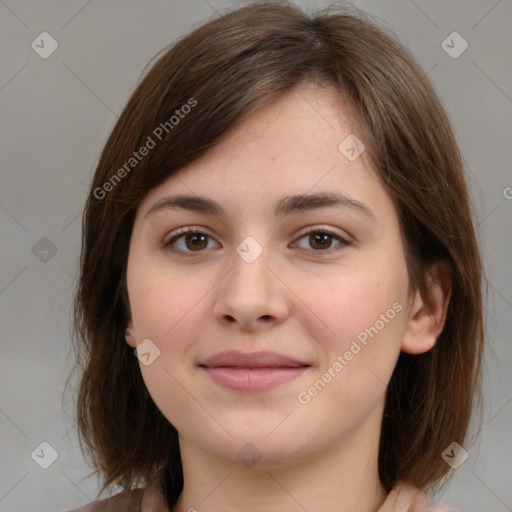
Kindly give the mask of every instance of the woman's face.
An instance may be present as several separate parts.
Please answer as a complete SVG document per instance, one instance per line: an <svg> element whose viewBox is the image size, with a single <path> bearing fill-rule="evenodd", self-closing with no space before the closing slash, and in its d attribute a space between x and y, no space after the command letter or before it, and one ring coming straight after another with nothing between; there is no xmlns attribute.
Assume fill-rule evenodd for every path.
<svg viewBox="0 0 512 512"><path fill-rule="evenodd" d="M140 368L146 385L157 407L179 432L182 440L202 451L236 462L268 468L306 459L341 443L346 445L361 435L374 445L378 440L386 387L399 355L409 317L408 279L398 217L389 195L376 176L363 149L353 137L361 133L333 88L302 86L254 113L207 155L183 169L149 193L139 207L132 234L127 272L127 285L132 315L127 342L133 347L139 345ZM182 234L179 229L191 227L200 233ZM189 199L176 201L178 195Z"/></svg>

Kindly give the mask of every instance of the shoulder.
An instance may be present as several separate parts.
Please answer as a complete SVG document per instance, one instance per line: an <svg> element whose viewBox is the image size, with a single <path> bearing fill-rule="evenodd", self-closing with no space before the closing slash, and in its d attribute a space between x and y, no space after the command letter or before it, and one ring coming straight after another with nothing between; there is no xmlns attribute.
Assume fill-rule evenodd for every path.
<svg viewBox="0 0 512 512"><path fill-rule="evenodd" d="M456 510L442 503L435 503L429 500L426 494L421 490L413 486L399 482L388 495L378 512L394 512L398 511L405 512L457 512Z"/></svg>
<svg viewBox="0 0 512 512"><path fill-rule="evenodd" d="M127 490L105 499L96 501L76 509L65 511L68 512L170 512L158 477L148 483L146 487L132 490Z"/></svg>
<svg viewBox="0 0 512 512"><path fill-rule="evenodd" d="M144 492L143 489L135 489L137 490L124 491L111 497L93 502L72 510L68 510L67 512L141 512L141 505Z"/></svg>
<svg viewBox="0 0 512 512"><path fill-rule="evenodd" d="M427 512L460 512L449 506L445 504L441 503L430 503L428 509L427 507Z"/></svg>

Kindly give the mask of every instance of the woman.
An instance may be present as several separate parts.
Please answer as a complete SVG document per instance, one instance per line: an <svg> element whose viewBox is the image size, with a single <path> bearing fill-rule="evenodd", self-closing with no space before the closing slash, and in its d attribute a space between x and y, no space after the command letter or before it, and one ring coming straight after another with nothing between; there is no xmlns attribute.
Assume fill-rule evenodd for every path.
<svg viewBox="0 0 512 512"><path fill-rule="evenodd" d="M448 119L430 83L409 52L362 13L345 9L309 16L291 4L256 3L208 22L174 44L152 67L130 98L101 155L85 209L80 279L75 302L78 358L83 374L78 399L78 424L81 440L103 482L103 490L115 483L124 490L111 499L94 502L76 510L169 511L265 510L388 511L450 510L428 497L463 462L469 419L479 396L483 338L482 267L462 159Z"/></svg>

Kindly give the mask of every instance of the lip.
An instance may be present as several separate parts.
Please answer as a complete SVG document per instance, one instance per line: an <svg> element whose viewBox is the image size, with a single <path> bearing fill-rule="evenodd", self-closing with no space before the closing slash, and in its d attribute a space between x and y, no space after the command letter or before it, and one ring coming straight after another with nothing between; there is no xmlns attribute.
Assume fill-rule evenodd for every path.
<svg viewBox="0 0 512 512"><path fill-rule="evenodd" d="M217 354L200 363L199 367L208 374L211 379L220 385L229 389L245 391L259 391L269 389L285 383L297 378L310 368L310 364L284 355L276 352L262 351L251 353L246 353L238 351L226 351Z"/></svg>

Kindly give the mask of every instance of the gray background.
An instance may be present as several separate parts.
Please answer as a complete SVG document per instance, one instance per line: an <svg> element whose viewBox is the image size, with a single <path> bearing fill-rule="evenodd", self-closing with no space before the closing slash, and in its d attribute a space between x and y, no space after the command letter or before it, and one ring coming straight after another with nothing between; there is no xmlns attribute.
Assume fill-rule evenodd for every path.
<svg viewBox="0 0 512 512"><path fill-rule="evenodd" d="M0 363L0 511L63 511L91 501L99 487L80 455L70 399L65 414L61 400L63 387L73 362L69 335L71 294L75 280L80 242L81 210L101 148L148 60L171 41L225 10L248 2L213 0L148 1L54 1L0 0L0 119L2 123L0 209L1 262L0 279L1 356ZM379 17L383 24L395 32L429 74L451 118L466 163L476 207L490 294L487 308L488 342L486 373L486 407L479 443L469 450L469 458L457 469L453 483L437 498L463 511L512 511L512 371L512 320L512 272L510 254L512 198L512 175L509 162L512 137L512 4L510 0L459 1L396 0L353 2L358 7ZM45 60L30 45L45 30L58 42L58 49ZM457 58L450 57L440 45L455 30L470 46ZM31 456L35 449L42 464L51 455L48 449L38 447L45 441L55 449L59 457L45 470ZM302 1L300 5L311 9L328 3Z"/></svg>

